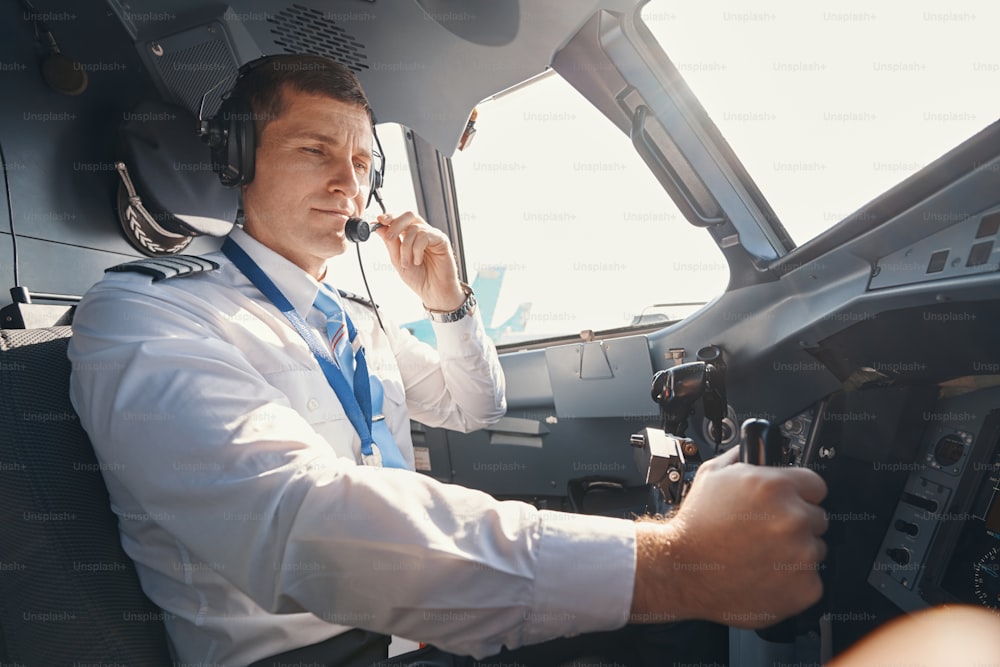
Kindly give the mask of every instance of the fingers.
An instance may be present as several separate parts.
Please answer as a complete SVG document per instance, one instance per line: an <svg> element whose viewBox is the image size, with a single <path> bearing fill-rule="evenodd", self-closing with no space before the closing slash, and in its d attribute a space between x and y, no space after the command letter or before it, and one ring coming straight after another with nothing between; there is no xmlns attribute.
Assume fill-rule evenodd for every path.
<svg viewBox="0 0 1000 667"><path fill-rule="evenodd" d="M730 465L739 461L739 446L734 446L725 452L706 462L700 466L699 470L706 469L710 470L724 467Z"/></svg>
<svg viewBox="0 0 1000 667"><path fill-rule="evenodd" d="M786 476L800 497L808 502L817 505L827 496L827 486L823 479L813 471L805 468L781 467L765 468L772 471L780 471L781 475ZM734 446L722 454L708 461L700 466L699 475L702 470L709 471L719 470L739 462L739 447Z"/></svg>
<svg viewBox="0 0 1000 667"><path fill-rule="evenodd" d="M422 235L416 239L413 244L414 258L414 263L420 266L423 262L424 254L428 247L434 243L429 235Z"/></svg>
<svg viewBox="0 0 1000 667"><path fill-rule="evenodd" d="M417 214L407 212L397 217L387 214L379 216L378 220L383 226L376 230L386 245L390 260L404 283L419 297L426 308L443 312L455 310L467 298L459 280L458 271L448 238L443 232L431 226Z"/></svg>
<svg viewBox="0 0 1000 667"><path fill-rule="evenodd" d="M827 485L820 476L813 471L803 468L781 468L789 477L789 478L802 498L813 504L818 504L827 496Z"/></svg>
<svg viewBox="0 0 1000 667"><path fill-rule="evenodd" d="M816 541L816 553L815 562L819 563L825 560L827 555L828 549L826 542L824 540L817 538Z"/></svg>
<svg viewBox="0 0 1000 667"><path fill-rule="evenodd" d="M413 251L412 246L417 234L410 228L414 225L418 224L416 216L408 212L394 220L390 226L389 233L395 236L399 241L399 255L400 267L404 269L408 268L414 264L413 259Z"/></svg>
<svg viewBox="0 0 1000 667"><path fill-rule="evenodd" d="M377 217L377 221L383 225L374 231L381 237L384 242L389 254L390 261L394 267L400 267L400 242L398 232L393 233L391 229L393 222L392 215L384 214Z"/></svg>
<svg viewBox="0 0 1000 667"><path fill-rule="evenodd" d="M828 519L824 510L817 505L806 505L805 508L807 515L806 519L812 534L818 536L825 534L828 528Z"/></svg>
<svg viewBox="0 0 1000 667"><path fill-rule="evenodd" d="M798 468L768 468L751 467L749 472L757 477L763 484L758 488L761 494L754 498L755 502L766 503L783 510L784 514L802 528L808 528L810 536L824 535L828 527L828 521L825 511L818 505L826 495L826 484L814 471Z"/></svg>
<svg viewBox="0 0 1000 667"><path fill-rule="evenodd" d="M393 263L401 269L407 269L414 266L421 266L425 263L429 249L441 249L444 255L448 255L448 241L445 235L428 224L422 218L411 212L407 212L395 218L387 214L379 216L377 220L386 226L377 231L386 243Z"/></svg>

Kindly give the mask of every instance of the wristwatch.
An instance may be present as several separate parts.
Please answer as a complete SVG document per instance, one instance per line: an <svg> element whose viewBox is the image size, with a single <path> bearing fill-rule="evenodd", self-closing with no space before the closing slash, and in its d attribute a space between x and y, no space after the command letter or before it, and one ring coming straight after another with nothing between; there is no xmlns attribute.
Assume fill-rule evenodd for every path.
<svg viewBox="0 0 1000 667"><path fill-rule="evenodd" d="M468 284L461 282L460 285L465 293L466 297L462 304L456 309L452 311L442 311L425 308L431 321L445 323L458 321L473 311L477 303L475 296L472 289Z"/></svg>

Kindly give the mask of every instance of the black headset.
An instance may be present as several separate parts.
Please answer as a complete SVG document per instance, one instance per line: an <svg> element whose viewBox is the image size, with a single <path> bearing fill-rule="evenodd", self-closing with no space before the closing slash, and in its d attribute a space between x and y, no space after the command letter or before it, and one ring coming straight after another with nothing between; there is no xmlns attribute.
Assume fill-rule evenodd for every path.
<svg viewBox="0 0 1000 667"><path fill-rule="evenodd" d="M215 116L208 120L202 120L199 133L210 148L212 168L218 175L223 186L232 187L248 184L253 180L255 173L255 157L256 143L252 109L249 101L242 96L233 94L242 79L251 71L275 58L275 56L265 56L245 63L239 70L238 76ZM375 119L372 115L372 128L375 147L372 167L369 171L370 185L367 206L383 183L385 166L384 155L375 127Z"/></svg>

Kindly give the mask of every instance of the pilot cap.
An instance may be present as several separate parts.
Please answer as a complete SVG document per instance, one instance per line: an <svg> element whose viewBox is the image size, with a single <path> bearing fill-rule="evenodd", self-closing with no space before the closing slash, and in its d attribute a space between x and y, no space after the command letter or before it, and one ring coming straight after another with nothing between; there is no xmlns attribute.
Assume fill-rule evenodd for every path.
<svg viewBox="0 0 1000 667"><path fill-rule="evenodd" d="M186 109L147 100L126 114L120 129L120 160L115 163L120 179L117 195L118 218L125 237L139 251L152 257L178 253L188 246L195 236L205 235L221 237L227 235L235 222L239 205L239 190L223 188L212 168L208 149L197 135L197 120Z"/></svg>

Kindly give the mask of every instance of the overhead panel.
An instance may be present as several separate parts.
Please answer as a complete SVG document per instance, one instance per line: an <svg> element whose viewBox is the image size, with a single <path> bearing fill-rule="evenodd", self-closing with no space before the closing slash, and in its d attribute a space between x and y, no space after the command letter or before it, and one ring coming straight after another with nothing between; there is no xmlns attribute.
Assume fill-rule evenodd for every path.
<svg viewBox="0 0 1000 667"><path fill-rule="evenodd" d="M402 122L447 156L455 151L473 108L482 100L541 73L551 64L555 54L599 9L630 13L641 3L637 0L573 0L556 4L546 0L463 1L451 0L304 0L292 3L273 0L242 0L208 5L186 1L170 3L154 0L109 0L109 4L129 31L162 89L190 108L193 100L217 83L205 106L213 111L239 65L262 55L295 52L320 54L339 60L359 75L379 122ZM183 82L173 79L174 61L165 60L168 47L185 71L176 70ZM195 72L195 62L204 62L204 72ZM223 28L224 36L213 32L213 23ZM154 51L156 43L166 52L158 57ZM228 50L232 55L232 64L221 54Z"/></svg>
<svg viewBox="0 0 1000 667"><path fill-rule="evenodd" d="M237 57L229 43L222 21L213 21L205 25L199 25L172 35L150 40L141 45L140 54L151 69L157 76L161 92L167 100L186 108L194 115L202 113L207 117L213 116L221 104L222 96L236 80L238 69Z"/></svg>

